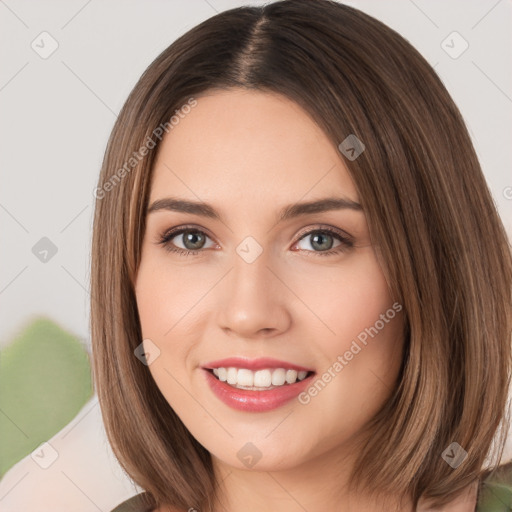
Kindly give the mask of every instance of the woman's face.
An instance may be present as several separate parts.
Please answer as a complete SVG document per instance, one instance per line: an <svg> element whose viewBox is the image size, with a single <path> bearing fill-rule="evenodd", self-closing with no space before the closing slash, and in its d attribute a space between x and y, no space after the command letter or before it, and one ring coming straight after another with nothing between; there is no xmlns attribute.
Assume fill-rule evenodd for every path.
<svg viewBox="0 0 512 512"><path fill-rule="evenodd" d="M280 95L235 89L203 95L162 140L154 170L149 205L167 198L192 203L207 203L210 207L158 208L159 203L149 212L136 284L136 296L149 369L160 391L194 437L213 455L216 462L235 468L270 470L296 468L322 454L346 455L361 431L393 391L401 363L403 314L400 305L392 300L372 243L364 213L358 206L358 193L343 162L342 154L298 105ZM345 200L333 208L298 208L303 204L328 199ZM184 227L191 231L167 237L167 244L159 243L169 230ZM191 250L196 254L171 252Z"/></svg>

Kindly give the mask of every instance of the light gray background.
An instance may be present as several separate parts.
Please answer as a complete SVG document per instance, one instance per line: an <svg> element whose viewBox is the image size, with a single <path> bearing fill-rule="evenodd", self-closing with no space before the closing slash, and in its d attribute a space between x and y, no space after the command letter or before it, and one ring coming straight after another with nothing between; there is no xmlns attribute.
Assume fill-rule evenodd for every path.
<svg viewBox="0 0 512 512"><path fill-rule="evenodd" d="M0 275L0 347L10 340L31 317L41 314L47 315L78 336L89 348L89 274L93 195L106 143L117 114L140 75L158 54L184 32L219 11L246 4L260 5L266 3L219 0L88 0L44 1L0 0L0 109L1 170L0 221L2 235ZM512 233L512 154L511 145L512 107L511 38L512 2L508 0L436 0L353 0L347 2L384 22L408 39L436 69L464 116L498 207L509 233ZM30 46L46 30L58 43L58 49L47 59L41 58ZM455 30L469 43L469 48L455 60L440 45ZM59 249L53 258L43 264L32 252L32 247L43 237L48 237ZM460 42L449 38L447 44L457 49Z"/></svg>

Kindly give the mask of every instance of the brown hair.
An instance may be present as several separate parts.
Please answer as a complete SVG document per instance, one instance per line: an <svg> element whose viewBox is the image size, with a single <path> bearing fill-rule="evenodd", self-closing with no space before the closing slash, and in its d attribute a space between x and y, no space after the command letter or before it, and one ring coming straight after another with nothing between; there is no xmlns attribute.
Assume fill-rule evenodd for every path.
<svg viewBox="0 0 512 512"><path fill-rule="evenodd" d="M92 245L91 323L95 380L108 437L123 468L159 504L210 509L216 488L209 452L195 440L157 388L147 367L134 356L134 349L142 342L134 285L140 259L155 151L150 151L129 170L125 164L181 106L209 90L239 87L283 94L305 109L337 147L349 134L355 134L367 148L356 160L344 160L358 191L376 249L392 293L404 307L406 321L405 346L401 371L395 392L368 426L369 436L352 475L352 484L368 491L412 495L415 505L421 497L432 499L433 505L444 505L480 475L496 434L501 432L494 455L499 463L507 428L506 406L510 375L512 261L507 239L461 115L433 68L403 37L373 18L353 8L327 0L294 0L228 10L208 19L179 38L148 67L127 99L108 142L98 185ZM440 455L454 440L468 452L467 459L455 470Z"/></svg>

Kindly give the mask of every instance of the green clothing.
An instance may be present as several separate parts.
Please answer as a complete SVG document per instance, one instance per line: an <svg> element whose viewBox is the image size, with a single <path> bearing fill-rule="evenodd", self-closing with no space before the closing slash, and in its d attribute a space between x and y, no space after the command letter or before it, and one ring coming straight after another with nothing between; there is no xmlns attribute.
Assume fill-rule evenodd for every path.
<svg viewBox="0 0 512 512"><path fill-rule="evenodd" d="M146 502L145 497L147 493L140 493L125 501L119 505L114 509L110 512L152 512L152 507Z"/></svg>
<svg viewBox="0 0 512 512"><path fill-rule="evenodd" d="M512 462L499 467L492 475L488 475L480 484L479 497L476 512L512 512Z"/></svg>
<svg viewBox="0 0 512 512"><path fill-rule="evenodd" d="M502 466L491 475L484 476L479 488L478 502L476 507L475 512L512 512L512 462ZM146 493L141 493L124 502L110 512L152 512L152 508L145 499Z"/></svg>

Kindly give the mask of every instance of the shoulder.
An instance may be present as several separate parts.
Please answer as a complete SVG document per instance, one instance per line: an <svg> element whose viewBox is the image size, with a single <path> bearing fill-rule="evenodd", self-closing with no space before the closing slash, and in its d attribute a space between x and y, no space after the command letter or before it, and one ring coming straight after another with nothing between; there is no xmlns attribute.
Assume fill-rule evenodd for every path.
<svg viewBox="0 0 512 512"><path fill-rule="evenodd" d="M512 460L508 463L498 467L494 471L485 473L481 481L476 512L507 512L512 510Z"/></svg>

